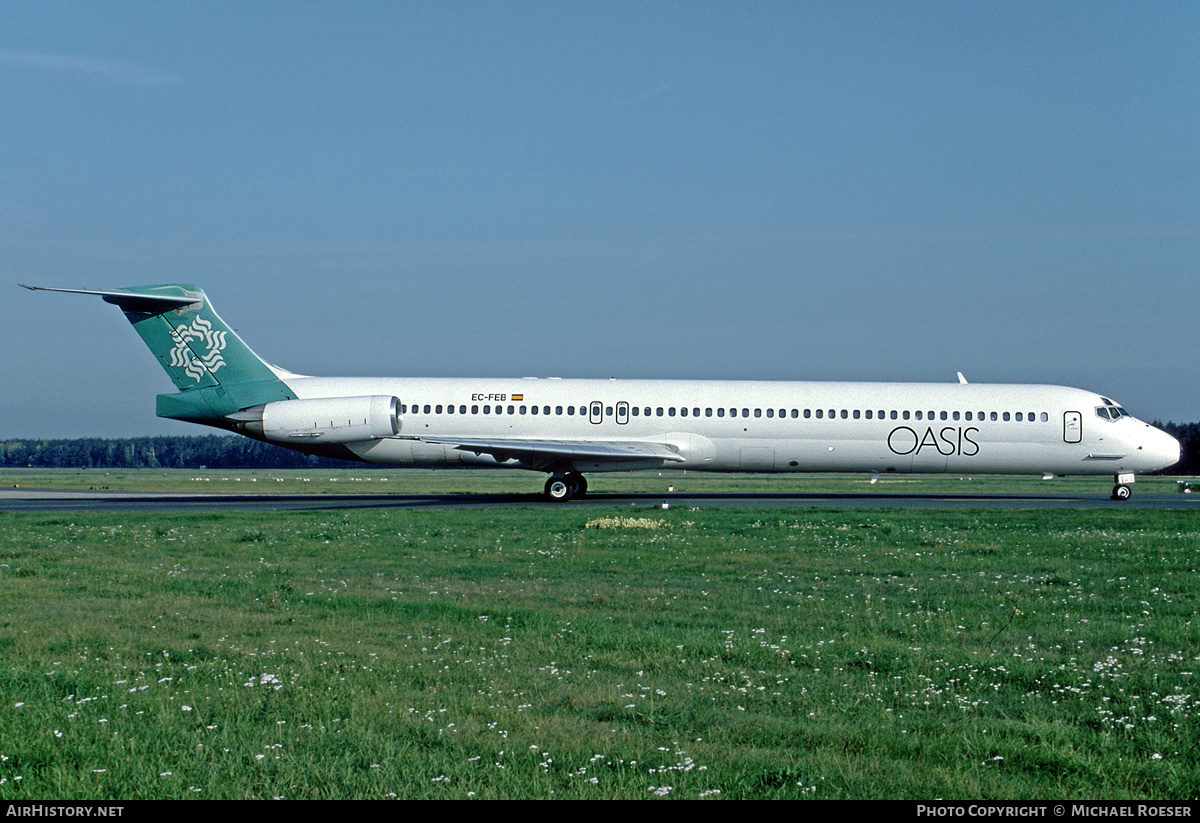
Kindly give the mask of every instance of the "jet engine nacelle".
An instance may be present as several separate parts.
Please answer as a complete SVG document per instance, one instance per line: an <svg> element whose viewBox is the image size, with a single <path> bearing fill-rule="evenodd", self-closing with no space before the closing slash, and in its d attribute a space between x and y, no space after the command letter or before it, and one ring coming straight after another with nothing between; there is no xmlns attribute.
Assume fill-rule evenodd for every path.
<svg viewBox="0 0 1200 823"><path fill-rule="evenodd" d="M399 399L393 396L357 396L313 399L301 399L271 402L262 407L262 435L269 440L286 443L343 443L391 437L400 432Z"/></svg>

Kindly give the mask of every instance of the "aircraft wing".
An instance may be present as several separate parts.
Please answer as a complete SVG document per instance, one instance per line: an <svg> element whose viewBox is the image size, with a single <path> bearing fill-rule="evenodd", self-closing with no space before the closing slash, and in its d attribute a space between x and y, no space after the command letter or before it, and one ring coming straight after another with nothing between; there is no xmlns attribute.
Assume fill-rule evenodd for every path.
<svg viewBox="0 0 1200 823"><path fill-rule="evenodd" d="M665 444L630 441L552 440L501 437L461 438L447 438L415 436L407 439L450 446L457 450L490 455L500 462L515 458L529 464L550 464L558 461L617 462L636 460L662 460L668 462L682 462L686 459L675 450Z"/></svg>

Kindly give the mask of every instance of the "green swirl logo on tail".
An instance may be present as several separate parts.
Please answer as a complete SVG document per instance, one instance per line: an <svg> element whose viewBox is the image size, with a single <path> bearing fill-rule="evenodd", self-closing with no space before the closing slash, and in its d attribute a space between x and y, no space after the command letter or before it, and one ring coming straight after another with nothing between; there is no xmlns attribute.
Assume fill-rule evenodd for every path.
<svg viewBox="0 0 1200 823"><path fill-rule="evenodd" d="M214 373L227 364L221 354L226 345L226 332L213 329L211 323L197 316L190 325L180 325L171 330L171 336L176 344L170 353L170 366L182 369L186 375L199 382L206 372ZM201 341L207 350L203 355L193 351L191 341Z"/></svg>

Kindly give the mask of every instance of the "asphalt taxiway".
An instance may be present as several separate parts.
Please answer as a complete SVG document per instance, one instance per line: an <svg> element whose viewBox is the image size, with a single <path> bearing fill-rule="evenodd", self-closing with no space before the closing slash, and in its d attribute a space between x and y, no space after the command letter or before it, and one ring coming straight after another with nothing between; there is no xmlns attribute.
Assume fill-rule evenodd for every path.
<svg viewBox="0 0 1200 823"><path fill-rule="evenodd" d="M615 506L648 507L675 506L696 507L966 509L1194 509L1200 508L1200 494L1166 493L1135 493L1129 501L1114 501L1104 494L997 494L864 492L860 493L743 493L589 494L585 499L563 503L549 503L539 494L192 494L108 491L68 491L0 488L0 512L95 512L286 511L370 508L421 509L506 506L585 507L608 508Z"/></svg>

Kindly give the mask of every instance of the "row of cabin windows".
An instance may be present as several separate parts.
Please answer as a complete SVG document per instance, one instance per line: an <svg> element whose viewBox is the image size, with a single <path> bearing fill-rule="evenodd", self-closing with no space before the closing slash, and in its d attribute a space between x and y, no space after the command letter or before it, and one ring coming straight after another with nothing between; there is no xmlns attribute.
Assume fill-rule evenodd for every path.
<svg viewBox="0 0 1200 823"><path fill-rule="evenodd" d="M949 411L897 410L797 409L725 408L703 408L704 417L756 418L853 419L953 421L984 421L1047 422L1050 416L1045 412ZM588 406L554 406L535 406L471 405L469 414L521 415L547 415L588 416ZM633 416L701 417L702 411L700 407L631 407L628 412ZM402 405L401 412L407 414L468 414L467 405ZM607 406L604 414L610 418L614 413L613 407Z"/></svg>

